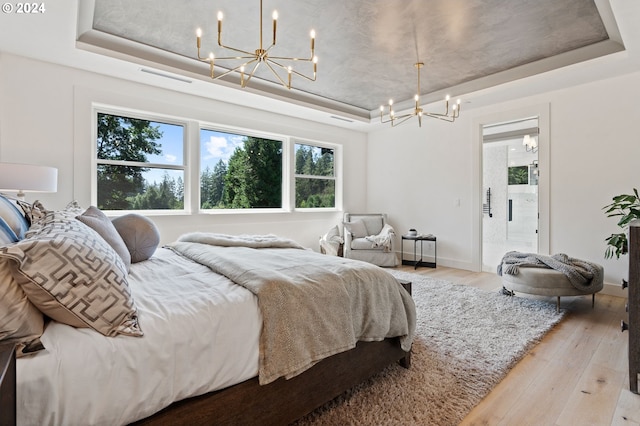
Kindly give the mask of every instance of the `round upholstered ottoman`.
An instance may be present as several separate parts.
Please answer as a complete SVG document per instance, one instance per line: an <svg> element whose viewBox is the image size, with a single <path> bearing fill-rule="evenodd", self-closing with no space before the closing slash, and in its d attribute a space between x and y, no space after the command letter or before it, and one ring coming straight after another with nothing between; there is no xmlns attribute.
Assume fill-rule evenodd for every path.
<svg viewBox="0 0 640 426"><path fill-rule="evenodd" d="M563 273L556 270L544 267L532 266L520 266L518 275L502 274L502 283L505 288L510 291L543 296L557 296L557 312L560 308L560 296L567 296L592 295L592 307L594 306L596 293L603 289L603 282L602 278L604 275L602 266L597 266L600 270L599 278L596 282L592 282L590 287L587 291L583 291L575 287Z"/></svg>

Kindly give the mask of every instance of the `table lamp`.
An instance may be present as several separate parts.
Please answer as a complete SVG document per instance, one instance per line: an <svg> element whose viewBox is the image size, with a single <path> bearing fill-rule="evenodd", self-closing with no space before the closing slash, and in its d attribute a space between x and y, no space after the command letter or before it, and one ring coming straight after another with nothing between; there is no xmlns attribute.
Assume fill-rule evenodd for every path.
<svg viewBox="0 0 640 426"><path fill-rule="evenodd" d="M4 163L0 162L0 191L4 191L17 192L17 198L24 201L25 192L57 192L57 176L58 172L57 168L35 165L11 163Z"/></svg>

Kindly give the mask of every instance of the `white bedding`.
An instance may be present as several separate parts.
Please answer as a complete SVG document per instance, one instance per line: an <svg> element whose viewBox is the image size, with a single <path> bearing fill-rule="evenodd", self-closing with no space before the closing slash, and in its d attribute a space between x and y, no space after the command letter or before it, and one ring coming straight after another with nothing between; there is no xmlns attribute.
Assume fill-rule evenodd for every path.
<svg viewBox="0 0 640 426"><path fill-rule="evenodd" d="M223 388L256 376L258 371L258 346L262 320L255 295L203 266L185 259L166 249L158 249L150 260L132 265L129 282L138 310L144 337L105 337L90 329L79 329L53 322L48 325L42 337L46 350L17 360L17 412L19 425L110 425L126 424L148 416L177 400Z"/></svg>
<svg viewBox="0 0 640 426"><path fill-rule="evenodd" d="M397 336L404 351L410 350L415 330L415 304L407 292L402 291L395 277L383 269L369 263L319 254L296 245L292 247L284 244L287 240L275 239L273 247L266 245L264 235L256 239L246 234L243 238L233 237L234 245L227 244L227 238L220 239L217 234L191 233L166 246L186 257L204 265L256 294L265 325L261 333L260 348L259 382L263 386L281 377L290 378L301 373L326 357L354 348L358 341L378 341ZM319 317L330 320L318 321ZM257 243L262 248L254 248Z"/></svg>

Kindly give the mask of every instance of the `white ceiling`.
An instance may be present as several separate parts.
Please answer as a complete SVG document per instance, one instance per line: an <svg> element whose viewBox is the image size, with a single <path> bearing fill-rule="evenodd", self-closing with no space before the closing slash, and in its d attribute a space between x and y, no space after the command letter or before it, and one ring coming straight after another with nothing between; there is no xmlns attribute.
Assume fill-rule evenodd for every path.
<svg viewBox="0 0 640 426"><path fill-rule="evenodd" d="M195 59L195 27L203 28L203 51L213 50L217 10L224 11L224 43L252 50L257 47L259 0L135 0L60 0L46 4L47 12L39 16L0 15L0 52L8 52L186 92L273 110L275 104L282 113L361 129L377 116L377 107L391 97L408 105L416 90L416 72L413 64L418 60L425 62L422 78L422 94L426 102L439 100L446 92L475 103L479 93L486 95L487 89L528 77L534 94L544 85L549 90L638 70L640 61L639 2L635 0L384 0L264 0L265 39L270 39L272 9L278 9L278 42L273 55L302 56L308 54L308 32L312 27L317 32L316 53L319 57L317 82L294 79L292 91L269 81L270 74L259 75L264 80L252 80L247 89L238 89L237 79L211 81L208 77L208 66ZM160 73L177 79L141 72L141 68ZM572 70L570 79L562 70Z"/></svg>

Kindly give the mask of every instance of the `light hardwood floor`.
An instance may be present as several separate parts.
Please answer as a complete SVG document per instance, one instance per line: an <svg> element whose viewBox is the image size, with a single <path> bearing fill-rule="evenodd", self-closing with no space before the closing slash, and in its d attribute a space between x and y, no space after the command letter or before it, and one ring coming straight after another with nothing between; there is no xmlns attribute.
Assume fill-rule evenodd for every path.
<svg viewBox="0 0 640 426"><path fill-rule="evenodd" d="M620 321L627 318L625 310L626 299L605 295L597 295L594 310L589 296L561 298L561 307L569 311L562 322L552 329L509 373L468 415L461 425L640 425L640 396L629 392L628 367L628 333L620 331ZM500 277L495 274L482 272L478 273L439 266L435 269L403 266L401 270L493 291L501 288ZM555 304L555 298L545 298L551 303ZM533 297L519 293L516 297Z"/></svg>

